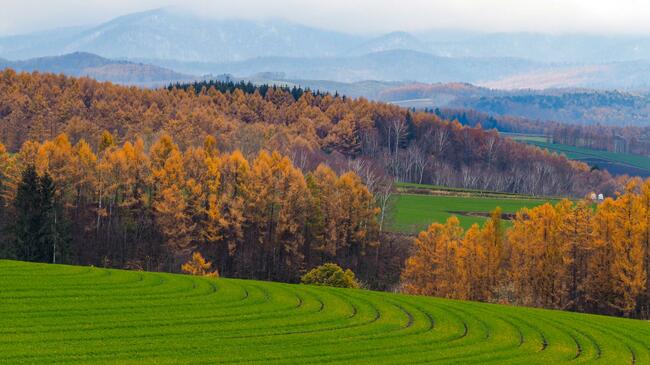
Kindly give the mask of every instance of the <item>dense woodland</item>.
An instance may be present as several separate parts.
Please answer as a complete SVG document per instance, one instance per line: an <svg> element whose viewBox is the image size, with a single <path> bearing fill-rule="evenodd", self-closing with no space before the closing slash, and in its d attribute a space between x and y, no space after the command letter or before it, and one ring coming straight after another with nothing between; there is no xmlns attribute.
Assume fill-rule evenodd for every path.
<svg viewBox="0 0 650 365"><path fill-rule="evenodd" d="M83 139L72 145L65 134L42 143L27 141L17 154L10 154L0 144L0 203L2 207L0 249L1 256L33 261L78 263L139 269L176 271L192 252L199 251L214 261L219 273L229 276L286 281L296 281L305 270L326 262L333 262L362 274L373 285L378 285L374 277L390 277L381 270L399 271L398 255L390 251L391 244L379 245L379 212L373 196L359 177L353 171L338 175L326 165L320 165L313 171L304 173L280 153L263 151L249 161L239 151L219 153L214 137L207 137L203 146L180 149L168 135L163 135L147 149L142 139L117 145L110 133L104 132L97 154Z"/></svg>
<svg viewBox="0 0 650 365"><path fill-rule="evenodd" d="M404 243L410 239L382 232L393 180L398 180L526 193L583 196L593 190L614 193L620 184L605 172L591 171L586 165L499 137L498 133L443 120L433 113L412 112L395 106L298 89L229 84L181 85L167 89L146 90L46 74L19 74L9 71L0 73L0 256L26 260L76 263L150 270L176 270L198 250L222 275L294 282L311 268L330 261L355 272L369 287L386 288L397 282L409 249ZM446 225L435 224L419 235L402 276L404 288L413 293L630 315L647 305L647 266L650 219L650 183L640 188L630 184L626 194L615 200L608 199L597 208L567 203L518 213L512 229L504 233L497 214L482 228L473 227L465 234L453 217Z"/></svg>
<svg viewBox="0 0 650 365"><path fill-rule="evenodd" d="M587 166L499 137L496 132L449 123L431 113L413 112L392 105L334 95L271 87L258 88L242 85L231 87L217 83L210 83L151 90L123 87L82 78L78 79L48 74L17 74L11 70L0 73L0 139L9 151L16 152L26 140L41 141L54 138L65 131L73 144L83 138L95 151L102 131L109 130L119 143L141 138L148 147L163 133L171 134L181 149L200 145L206 136L214 136L219 150L229 152L238 149L250 160L262 149L276 150L290 157L301 170L310 171L325 161L339 174L352 167L372 189L374 176L392 176L402 181L406 181L542 195L569 195L582 196L592 190L613 193L617 185L606 172L590 171Z"/></svg>
<svg viewBox="0 0 650 365"><path fill-rule="evenodd" d="M633 180L627 184L626 191L615 198L609 198L595 207L591 201L572 202L565 200L554 206L547 204L518 212L509 229L504 230L498 210L482 227L474 225L465 232L455 217L451 217L445 224L435 223L416 237L414 255L408 259L402 277L405 290L410 293L441 296L451 298L498 302L558 309L650 318L650 179L644 182Z"/></svg>

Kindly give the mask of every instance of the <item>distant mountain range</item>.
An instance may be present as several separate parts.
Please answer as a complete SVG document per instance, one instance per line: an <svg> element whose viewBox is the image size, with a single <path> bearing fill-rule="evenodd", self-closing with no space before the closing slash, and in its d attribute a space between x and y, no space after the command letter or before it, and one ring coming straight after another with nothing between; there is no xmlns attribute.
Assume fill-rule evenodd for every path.
<svg viewBox="0 0 650 365"><path fill-rule="evenodd" d="M546 63L589 64L594 64L641 60L650 58L650 36L618 35L566 34L512 33L441 32L437 31L430 31L416 34L417 37L429 45L431 51L441 56L456 57L505 57L524 58Z"/></svg>
<svg viewBox="0 0 650 365"><path fill-rule="evenodd" d="M246 76L261 72L277 72L285 74L287 78L331 80L341 82L354 82L371 80L384 81L398 81L432 83L465 82L495 89L593 88L604 89L650 90L650 60L631 61L588 65L566 65L546 64L529 61L524 59L487 57L480 58L466 57L453 58L436 56L431 54L407 50L391 50L348 57L308 58L268 57L223 64L203 64L197 68L176 64L185 72L202 74L207 73L228 73L240 76ZM155 60L147 61L173 68L172 64Z"/></svg>
<svg viewBox="0 0 650 365"><path fill-rule="evenodd" d="M150 85L165 81L180 81L200 78L199 75L213 75L230 74L240 78L250 79L261 73L281 75L280 79L291 80L319 80L346 83L369 81L408 83L447 83L461 81L495 89L539 89L577 87L604 89L650 90L650 61L634 61L595 65L573 66L557 66L510 58L448 58L410 50L389 50L355 56L306 58L300 57L264 57L232 62L221 63L150 59L111 59L84 52L16 61L0 60L0 67L11 67L18 70L63 73L74 76L89 76L104 81Z"/></svg>
<svg viewBox="0 0 650 365"><path fill-rule="evenodd" d="M94 53L109 58L139 58L224 63L259 57L342 57L400 49L429 53L440 57L501 58L522 58L545 63L579 63L583 64L604 63L650 59L650 36L561 35L529 33L483 33L452 30L435 30L415 33L395 32L373 36L350 34L325 30L278 19L258 21L238 19L213 19L195 15L177 8L163 8L125 15L96 26L65 28L18 36L0 37L0 57L14 60L71 53L80 51Z"/></svg>
<svg viewBox="0 0 650 365"><path fill-rule="evenodd" d="M364 40L359 37L341 33L326 31L280 20L257 21L241 20L216 20L195 16L176 9L164 8L122 16L94 27L57 30L27 35L0 38L0 57L11 59L20 59L50 55L58 55L80 51L94 53L109 58L137 59L141 58L191 61L229 62L268 56L305 57L309 56L320 57L338 55L340 50L351 48Z"/></svg>
<svg viewBox="0 0 650 365"><path fill-rule="evenodd" d="M0 57L15 61L42 57L60 56L78 52L95 54L110 60L111 66L101 65L101 71L85 67L85 74L120 82L128 82L135 77L117 78L119 74L143 74L144 79L186 79L187 75L222 74L227 73L242 77L250 77L261 72L284 74L286 79L305 79L344 82L374 81L409 82L467 82L492 88L514 89L523 88L539 89L561 87L616 88L634 90L650 90L650 37L579 35L553 35L526 33L484 33L444 30L413 33L397 32L373 36L363 36L325 30L276 19L258 21L235 19L212 19L190 14L175 8L164 8L122 16L96 26L59 29L38 33L0 38ZM116 60L130 61L130 66L120 66ZM138 63L150 65L149 71L142 70ZM169 70L154 69L155 65Z"/></svg>
<svg viewBox="0 0 650 365"><path fill-rule="evenodd" d="M196 77L176 72L169 69L153 65L109 59L88 53L78 52L61 56L43 57L19 61L11 61L0 59L0 69L11 68L17 71L30 72L34 71L56 73L61 73L71 76L87 76L102 81L111 81L116 83L146 86L155 86L167 84L171 82L196 79Z"/></svg>
<svg viewBox="0 0 650 365"><path fill-rule="evenodd" d="M446 82L461 80L475 83L488 82L505 78L517 73L536 72L545 67L527 60L506 58L455 58L441 57L426 53L408 50L387 50L355 56L335 57L265 57L249 59L244 61L203 65L208 67L202 70L191 67L181 68L185 71L205 71L197 73L228 73L240 76L250 75L261 72L282 72L289 78L330 80L344 82L351 82L367 80L397 81ZM170 66L163 61L147 60L150 62Z"/></svg>

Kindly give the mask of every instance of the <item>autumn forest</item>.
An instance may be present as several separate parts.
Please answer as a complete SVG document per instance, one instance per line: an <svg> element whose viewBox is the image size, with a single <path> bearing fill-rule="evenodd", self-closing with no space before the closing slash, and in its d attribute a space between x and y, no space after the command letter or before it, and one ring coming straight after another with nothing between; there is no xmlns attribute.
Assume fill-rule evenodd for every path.
<svg viewBox="0 0 650 365"><path fill-rule="evenodd" d="M296 88L212 82L178 85L157 89L144 89L50 74L5 72L0 72L0 257L31 261L69 263L140 270L176 272L197 251L211 261L220 276L294 282L312 268L331 262L355 272L365 287L455 298L647 318L650 299L650 183L618 176L500 136L496 131L445 120L435 113L413 111L383 103ZM507 225L498 210L482 225L463 230L455 217L432 225L415 238L387 230L388 210L396 181L565 198L560 204L521 210ZM611 197L598 204L583 199L594 190Z"/></svg>

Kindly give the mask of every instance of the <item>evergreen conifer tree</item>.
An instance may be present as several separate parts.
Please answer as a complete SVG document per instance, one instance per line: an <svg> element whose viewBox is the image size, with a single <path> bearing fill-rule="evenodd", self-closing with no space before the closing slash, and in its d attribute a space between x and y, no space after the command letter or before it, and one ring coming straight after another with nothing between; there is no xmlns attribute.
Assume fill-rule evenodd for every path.
<svg viewBox="0 0 650 365"><path fill-rule="evenodd" d="M15 247L16 257L21 260L31 261L35 261L39 259L41 254L40 245L38 237L41 223L39 184L39 178L34 166L30 165L23 171L21 179L17 187L17 192L15 202L16 219L15 224Z"/></svg>
<svg viewBox="0 0 650 365"><path fill-rule="evenodd" d="M61 262L63 253L67 250L66 227L61 211L61 207L56 197L56 187L50 175L46 173L41 177L39 177L34 166L30 165L26 168L18 185L15 203L16 220L14 225L15 233L15 247L16 257L21 260L44 262Z"/></svg>

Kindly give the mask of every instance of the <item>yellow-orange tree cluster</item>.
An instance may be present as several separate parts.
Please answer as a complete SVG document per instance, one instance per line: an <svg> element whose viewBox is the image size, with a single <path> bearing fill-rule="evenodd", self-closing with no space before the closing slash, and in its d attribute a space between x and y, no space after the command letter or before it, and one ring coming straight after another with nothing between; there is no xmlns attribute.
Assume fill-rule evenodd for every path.
<svg viewBox="0 0 650 365"><path fill-rule="evenodd" d="M23 170L33 165L39 175L48 174L56 185L56 197L64 212L57 222L69 225L67 260L71 262L156 269L178 269L179 263L197 248L214 260L219 272L224 275L294 281L307 269L324 262L336 262L345 267L361 270L361 258L369 248L376 247L378 236L374 198L358 176L351 172L339 175L324 164L306 175L281 153L262 151L249 162L239 151L219 153L214 138L208 137L202 146L181 150L168 135L163 135L148 148L142 139L117 145L112 135L106 131L98 144L96 153L83 139L73 146L65 134L43 143L27 141L17 154L9 154L0 143L0 219L5 233L2 239L4 255L17 257L19 250L13 250L12 224L18 208L13 203Z"/></svg>
<svg viewBox="0 0 650 365"><path fill-rule="evenodd" d="M152 90L101 83L85 78L76 79L60 75L16 73L10 70L0 71L0 141L13 153L29 140L41 142L66 132L73 144L84 138L95 151L102 132L108 129L119 144L141 138L150 146L163 132L172 136L182 150L201 144L206 136L213 136L221 151L239 150L250 160L263 149L276 150L292 158L303 169L313 170L321 161L333 166L345 165L348 159L361 159L372 164L382 175L390 175L402 181L543 195L583 195L589 191L612 192L616 184L608 173L596 170L592 171L584 164L500 137L497 133L442 120L435 114L409 111L394 105L327 94L307 92L295 93L284 88L237 85L223 89L219 83L207 83Z"/></svg>
<svg viewBox="0 0 650 365"><path fill-rule="evenodd" d="M454 216L444 224L434 223L415 240L416 252L407 261L402 277L405 290L412 293L473 300L496 301L558 309L565 309L610 314L647 316L650 300L650 179L644 183L633 181L629 183L625 192L614 199L610 198L595 206L590 201L572 202L565 200L554 206L547 204L518 212L510 227L504 234L499 210L480 228L475 224L465 233Z"/></svg>

